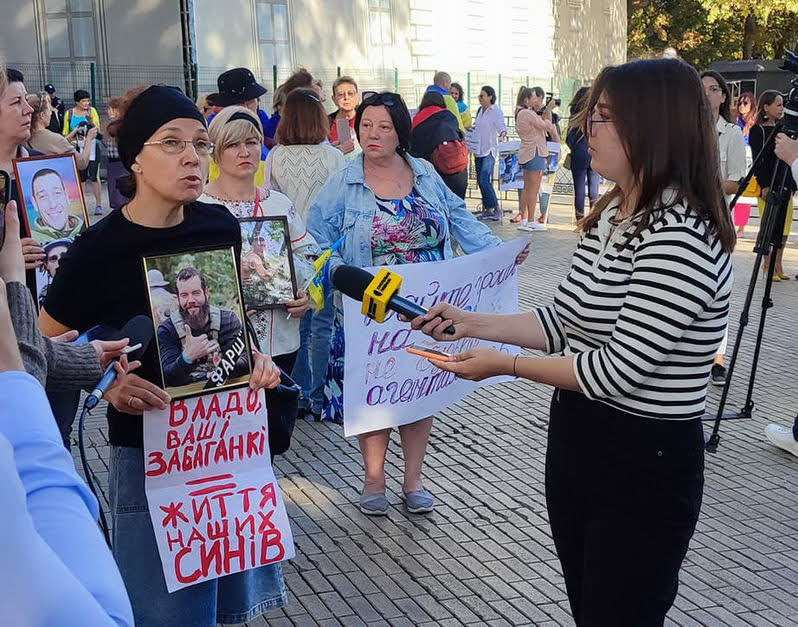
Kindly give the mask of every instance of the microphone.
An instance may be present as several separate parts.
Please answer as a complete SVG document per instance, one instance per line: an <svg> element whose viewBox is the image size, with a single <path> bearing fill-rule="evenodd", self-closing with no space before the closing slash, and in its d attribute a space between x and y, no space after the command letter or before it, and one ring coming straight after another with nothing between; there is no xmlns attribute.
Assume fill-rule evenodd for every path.
<svg viewBox="0 0 798 627"><path fill-rule="evenodd" d="M131 347L141 345L137 349L128 353L129 359L134 360L143 355L154 335L153 319L145 315L137 315L130 319L120 332L120 339L129 338ZM115 365L120 359L116 358L107 365L102 377L84 403L84 410L91 410L98 404L102 397L115 381L117 376Z"/></svg>
<svg viewBox="0 0 798 627"><path fill-rule="evenodd" d="M383 268L376 276L360 268L349 265L341 265L334 270L331 276L331 280L334 287L344 294L355 300L363 302L363 314L379 322L383 322L385 318L385 310L389 309L411 319L428 314L428 310L405 298L398 295L398 290L401 284L401 277ZM455 327L451 324L443 332L449 335L455 335Z"/></svg>

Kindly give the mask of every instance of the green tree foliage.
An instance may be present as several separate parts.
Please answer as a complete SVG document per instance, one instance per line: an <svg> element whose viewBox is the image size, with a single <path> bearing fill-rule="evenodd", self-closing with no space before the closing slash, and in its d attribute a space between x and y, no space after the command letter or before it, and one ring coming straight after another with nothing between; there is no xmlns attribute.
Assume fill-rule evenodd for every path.
<svg viewBox="0 0 798 627"><path fill-rule="evenodd" d="M750 58L781 58L785 49L793 49L798 41L798 0L676 0L627 0L628 16L628 37L627 52L630 59L657 56L668 46L674 46L686 61L699 68L707 67L716 61Z"/></svg>

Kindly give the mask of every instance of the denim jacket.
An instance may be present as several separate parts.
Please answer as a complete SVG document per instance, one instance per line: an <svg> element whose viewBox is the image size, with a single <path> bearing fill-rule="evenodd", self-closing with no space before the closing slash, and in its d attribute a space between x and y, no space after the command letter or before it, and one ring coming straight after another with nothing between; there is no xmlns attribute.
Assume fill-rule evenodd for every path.
<svg viewBox="0 0 798 627"><path fill-rule="evenodd" d="M364 158L362 154L347 163L346 167L330 177L320 191L308 213L308 228L323 251L345 235L345 240L331 258L329 264L330 271L343 264L365 267L374 266L371 242L373 220L377 210L376 197L364 180ZM479 222L466 208L464 201L453 193L444 183L431 164L424 160L404 155L414 174L414 186L418 194L431 205L443 213L447 217L444 238L444 259L453 258L452 236L456 240L467 255L502 243L487 226Z"/></svg>

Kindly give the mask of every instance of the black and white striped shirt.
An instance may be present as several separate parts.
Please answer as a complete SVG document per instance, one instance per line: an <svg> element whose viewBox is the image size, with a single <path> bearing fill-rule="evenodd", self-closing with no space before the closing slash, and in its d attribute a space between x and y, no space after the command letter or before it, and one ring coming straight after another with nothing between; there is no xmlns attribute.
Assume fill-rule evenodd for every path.
<svg viewBox="0 0 798 627"><path fill-rule="evenodd" d="M574 371L581 391L588 397L633 414L650 418L684 420L703 415L711 366L726 329L733 276L730 253L723 252L717 236L707 236L705 225L681 202L674 204L676 193L669 189L663 196L663 209L648 228L632 239L623 251L617 251L635 228L631 219L616 225L617 203L611 203L593 228L582 236L569 272L560 285L551 306L535 310L544 331L547 352L574 355Z"/></svg>

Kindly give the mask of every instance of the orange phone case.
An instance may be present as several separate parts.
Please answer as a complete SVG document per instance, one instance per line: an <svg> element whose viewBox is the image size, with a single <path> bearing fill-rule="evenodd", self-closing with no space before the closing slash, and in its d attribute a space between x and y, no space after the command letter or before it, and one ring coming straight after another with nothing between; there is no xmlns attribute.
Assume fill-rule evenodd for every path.
<svg viewBox="0 0 798 627"><path fill-rule="evenodd" d="M444 361L447 362L452 361L452 356L446 353L433 351L432 349L426 349L428 350L412 347L407 347L405 350L410 353L419 356L440 361Z"/></svg>

